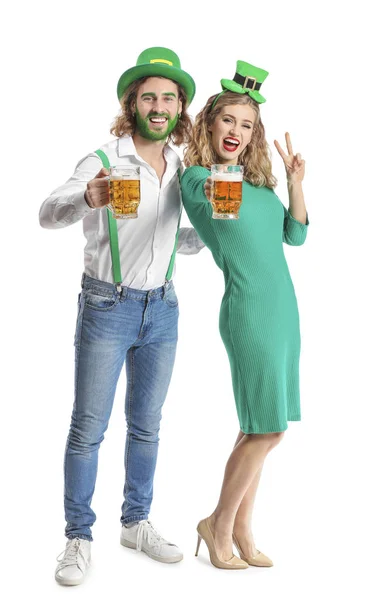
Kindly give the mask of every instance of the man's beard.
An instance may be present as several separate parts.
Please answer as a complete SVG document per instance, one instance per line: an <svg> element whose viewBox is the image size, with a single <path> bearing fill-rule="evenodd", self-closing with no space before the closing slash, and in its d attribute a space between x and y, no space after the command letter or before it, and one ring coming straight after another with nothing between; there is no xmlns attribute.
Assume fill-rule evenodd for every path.
<svg viewBox="0 0 365 600"><path fill-rule="evenodd" d="M140 135L144 138L153 141L160 141L166 139L169 135L175 128L179 118L178 112L172 120L167 113L150 113L146 118L142 118L137 108L136 109L136 123L137 129ZM153 131L149 128L150 118L153 117L163 117L167 119L167 129L164 129L164 131Z"/></svg>

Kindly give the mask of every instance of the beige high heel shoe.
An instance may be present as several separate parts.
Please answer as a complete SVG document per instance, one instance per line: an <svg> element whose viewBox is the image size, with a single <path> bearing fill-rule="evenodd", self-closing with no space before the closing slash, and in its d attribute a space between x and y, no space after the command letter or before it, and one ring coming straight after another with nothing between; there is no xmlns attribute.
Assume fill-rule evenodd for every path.
<svg viewBox="0 0 365 600"><path fill-rule="evenodd" d="M195 556L198 556L201 540L204 540L208 548L211 563L217 568L226 569L246 569L249 565L243 560L234 555L227 561L223 561L218 558L214 541L213 533L209 521L209 517L200 521L197 527L198 539Z"/></svg>
<svg viewBox="0 0 365 600"><path fill-rule="evenodd" d="M247 557L244 555L239 543L235 535L233 533L233 541L237 549L242 560L247 561L248 565L260 567L272 567L273 563L270 558L261 552L260 552L255 556L251 557Z"/></svg>

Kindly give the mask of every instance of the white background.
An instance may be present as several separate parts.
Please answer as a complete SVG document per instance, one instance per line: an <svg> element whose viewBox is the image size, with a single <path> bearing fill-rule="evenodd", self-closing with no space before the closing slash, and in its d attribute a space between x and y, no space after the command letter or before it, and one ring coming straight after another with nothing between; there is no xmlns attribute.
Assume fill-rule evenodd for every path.
<svg viewBox="0 0 365 600"><path fill-rule="evenodd" d="M1 257L2 261L2 461L1 527L3 558L2 590L9 588L6 597L150 598L243 597L290 599L348 597L354 600L364 596L360 570L364 559L363 484L364 357L363 280L364 198L363 167L364 103L362 29L358 2L229 2L199 4L195 2L42 2L15 2L2 17L2 185ZM304 187L311 224L306 245L285 250L298 298L302 335L302 422L291 424L282 444L268 457L256 503L254 530L257 546L275 560L275 568L226 573L210 566L204 543L199 558L194 558L196 523L215 508L226 461L238 431L227 357L218 333L218 313L223 290L223 277L206 249L194 257L178 256L175 281L180 303L180 337L176 365L164 413L151 519L164 535L182 547L186 559L178 565L162 565L119 546L119 521L122 498L125 428L123 411L125 379L121 376L109 430L101 448L97 486L93 505L98 517L94 527L93 566L84 585L73 589L59 587L53 580L56 556L64 547L62 462L73 399L73 339L84 246L81 222L61 231L40 229L37 212L44 198L71 175L78 160L110 139L109 127L118 111L116 85L121 72L134 65L140 51L154 44L173 48L197 84L197 94L189 112L194 116L212 93L220 91L219 79L233 77L237 58L270 71L262 91L268 102L261 108L281 199L287 204L284 167L272 143L276 137L283 145L285 130L291 133L294 148L308 161Z"/></svg>

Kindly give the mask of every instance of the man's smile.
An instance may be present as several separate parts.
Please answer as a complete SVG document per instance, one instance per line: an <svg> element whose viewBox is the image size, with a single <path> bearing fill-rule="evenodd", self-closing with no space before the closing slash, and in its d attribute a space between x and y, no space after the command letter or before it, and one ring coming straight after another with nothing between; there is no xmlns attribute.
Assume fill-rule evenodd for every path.
<svg viewBox="0 0 365 600"><path fill-rule="evenodd" d="M147 121L150 127L154 127L152 128L155 129L161 130L161 128L165 126L169 121L169 119L168 115L161 113L163 114L154 114L147 116Z"/></svg>
<svg viewBox="0 0 365 600"><path fill-rule="evenodd" d="M164 124L167 122L167 118L165 117L150 117L150 119L149 119L152 123L157 124L159 125Z"/></svg>

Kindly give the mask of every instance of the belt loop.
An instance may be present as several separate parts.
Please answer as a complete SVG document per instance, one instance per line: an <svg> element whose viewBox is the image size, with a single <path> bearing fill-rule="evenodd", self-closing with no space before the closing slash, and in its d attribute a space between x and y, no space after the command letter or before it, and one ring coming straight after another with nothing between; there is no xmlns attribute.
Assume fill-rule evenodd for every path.
<svg viewBox="0 0 365 600"><path fill-rule="evenodd" d="M116 284L116 288L118 293L121 294L122 290L122 286L121 283L117 283L119 284Z"/></svg>
<svg viewBox="0 0 365 600"><path fill-rule="evenodd" d="M85 275L86 277L85 271L82 275L81 284L82 289L84 287Z"/></svg>

